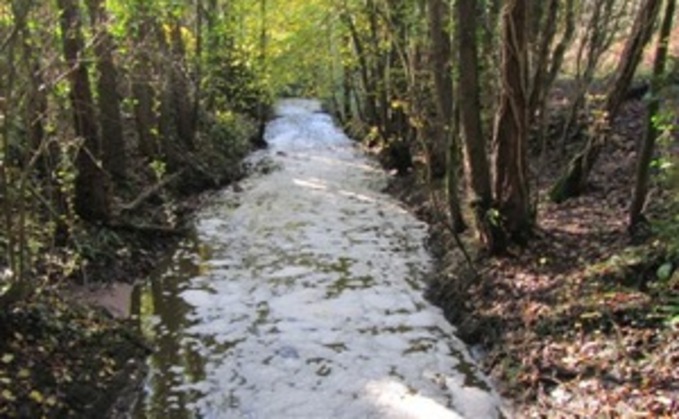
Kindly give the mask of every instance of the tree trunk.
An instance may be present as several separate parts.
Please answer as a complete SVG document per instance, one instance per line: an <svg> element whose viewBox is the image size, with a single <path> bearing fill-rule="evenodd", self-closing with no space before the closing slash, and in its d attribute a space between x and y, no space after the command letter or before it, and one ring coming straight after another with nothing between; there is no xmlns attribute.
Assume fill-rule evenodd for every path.
<svg viewBox="0 0 679 419"><path fill-rule="evenodd" d="M353 87L353 80L351 71L348 66L344 65L343 68L343 80L342 89L343 97L342 110L344 125L349 124L352 120L354 115L352 109Z"/></svg>
<svg viewBox="0 0 679 419"><path fill-rule="evenodd" d="M96 65L99 75L97 82L97 96L101 129L103 166L117 181L126 178L126 147L123 134L121 110L121 98L118 92L118 76L113 57L114 42L106 27L108 21L102 0L88 0L88 5L92 27L95 34L94 49L96 57Z"/></svg>
<svg viewBox="0 0 679 419"><path fill-rule="evenodd" d="M378 12L378 6L375 0L366 0L366 11L368 15L369 41L374 49L372 56L372 65L370 70L372 90L369 94L374 95L374 102L376 106L376 112L377 118L376 123L378 127L382 127L382 137L388 141L393 141L394 130L392 130L388 115L389 107L389 103L386 92L386 86L389 80L389 74L387 73L389 54L383 53L380 50L382 42L379 35Z"/></svg>
<svg viewBox="0 0 679 419"><path fill-rule="evenodd" d="M32 33L25 23L25 18L18 17L15 11L15 17L17 30L21 35L23 69L29 76L27 87L26 98L24 102L24 116L29 146L32 153L37 153L46 154L42 148L42 144L45 139L45 133L44 120L48 107L47 96L44 88L45 82L40 62L37 58L38 56L31 41ZM51 167L48 167L47 159L40 155L37 165L39 174L44 178L48 178Z"/></svg>
<svg viewBox="0 0 679 419"><path fill-rule="evenodd" d="M107 182L103 169L99 166L100 148L97 124L94 109L94 105L87 67L81 57L84 55L81 18L77 0L58 0L58 6L60 10L60 23L63 47L65 59L69 69L70 97L73 113L75 134L82 138L83 142L76 157L77 176L75 180L75 211L84 220L90 222L106 222L109 217L109 200Z"/></svg>
<svg viewBox="0 0 679 419"><path fill-rule="evenodd" d="M507 0L502 10L502 33L501 92L493 139L494 163L494 195L495 205L499 212L499 218L491 221L501 225L505 234L495 245L497 251L502 251L511 241L521 244L525 243L532 229L533 219L530 203L526 149L526 141L528 133L528 73L526 23L527 0Z"/></svg>
<svg viewBox="0 0 679 419"><path fill-rule="evenodd" d="M148 44L150 38L152 26L147 11L144 9L139 12L139 24L129 29L133 35L136 52L132 66L132 94L134 98L134 110L139 152L149 160L156 159L160 153L160 148L157 129L158 123L157 113L154 111L155 93L151 84L152 74L151 60L148 52L150 48Z"/></svg>
<svg viewBox="0 0 679 419"><path fill-rule="evenodd" d="M437 111L437 116L434 130L436 138L428 148L430 171L434 177L440 177L440 172L446 175L448 203L453 228L461 233L466 227L462 214L458 189L459 183L457 174L459 169L458 154L458 145L453 130L453 110L452 48L450 42L450 35L445 27L449 16L448 8L443 0L428 0L430 33L432 45L432 70L434 77L434 94Z"/></svg>
<svg viewBox="0 0 679 419"><path fill-rule="evenodd" d="M596 163L599 155L608 140L610 128L624 100L625 96L642 56L644 48L652 36L654 23L657 17L662 1L658 0L645 0L640 6L632 30L631 35L628 39L621 57L617 71L607 93L604 108L604 121L594 127L594 132L588 139L584 149L573 158L569 164L567 173L559 179L550 192L551 199L555 202L562 202L572 197L580 195L586 186L590 173Z"/></svg>
<svg viewBox="0 0 679 419"><path fill-rule="evenodd" d="M181 32L181 24L178 19L174 19L171 25L170 36L171 40L173 61L171 71L170 86L175 114L176 131L183 145L190 151L195 151L195 146L194 140L195 134L195 122L193 118L193 106L190 93L188 72L185 47Z"/></svg>
<svg viewBox="0 0 679 419"><path fill-rule="evenodd" d="M378 119L378 115L375 94L376 88L373 84L373 80L370 76L369 71L369 66L367 60L367 55L361 38L356 27L352 17L345 13L342 17L349 30L354 50L358 59L359 71L364 91L365 102L363 107L365 110L365 119L369 126L378 126L378 130L382 128L377 125Z"/></svg>
<svg viewBox="0 0 679 419"><path fill-rule="evenodd" d="M197 130L200 118L201 102L201 98L202 94L201 85L203 77L203 46L204 42L203 35L203 30L204 10L202 0L195 0L195 11L196 15L195 30L195 58L193 84L194 98L192 105L191 116L192 126L194 133L194 135Z"/></svg>
<svg viewBox="0 0 679 419"><path fill-rule="evenodd" d="M48 98L44 87L46 82L40 60L35 48L35 43L30 40L36 35L19 19L15 18L18 26L21 22L24 69L30 76L28 83L26 97L24 104L24 112L30 149L36 161L37 170L39 175L45 182L45 189L49 204L53 205L52 218L55 226L53 235L55 244L59 246L64 245L70 233L68 223L68 208L66 196L52 174L57 166L60 151L57 143L52 141L46 143L47 139L45 127L45 120L48 113Z"/></svg>
<svg viewBox="0 0 679 419"><path fill-rule="evenodd" d="M643 219L642 212L647 198L650 166L654 151L656 139L659 133L654 121L660 110L660 102L658 94L662 87L662 81L668 54L668 45L673 23L676 1L668 0L665 11L657 46L651 85L651 99L647 109L646 122L646 127L637 163L635 182L629 216L629 228L632 233Z"/></svg>
<svg viewBox="0 0 679 419"><path fill-rule="evenodd" d="M475 219L476 228L481 241L487 250L493 251L496 233L489 217L492 206L492 192L489 165L486 148L486 140L484 136L481 118L480 87L479 80L479 62L477 46L477 39L476 0L457 0L457 7L458 77L458 102L464 105L460 107L461 126L465 155L465 169L469 187L472 196L471 203Z"/></svg>
<svg viewBox="0 0 679 419"><path fill-rule="evenodd" d="M533 121L537 120L537 114L542 112L541 106L543 97L549 87L547 76L550 54L557 31L557 21L559 6L559 0L550 0L543 23L541 18L544 10L540 9L540 13L533 16L535 28L533 34L535 38L531 39L536 45L532 60L534 69L532 73L532 79L530 85L529 108L529 125L533 126ZM534 2L537 4L542 4L542 2Z"/></svg>
<svg viewBox="0 0 679 419"><path fill-rule="evenodd" d="M184 141L179 132L178 116L181 112L177 105L177 99L180 95L177 90L176 81L180 64L176 61L176 57L166 35L166 27L153 16L148 15L149 28L155 39L159 55L156 64L157 81L156 79L158 101L157 122L157 130L162 157L167 164L169 172L175 172L183 168L185 162L182 151L187 146L182 147L181 141Z"/></svg>
<svg viewBox="0 0 679 419"><path fill-rule="evenodd" d="M17 201L24 201L22 196L17 200L14 186L16 182L16 175L12 169L13 164L10 151L11 145L10 139L16 112L15 96L19 94L15 91L18 72L15 61L17 40L21 27L25 26L27 11L19 8L15 2L12 6L12 17L15 22L15 27L2 33L3 41L0 45L0 52L3 58L0 64L3 71L3 76L0 80L0 137L3 141L0 145L0 204L2 205L3 231L0 235L6 241L0 248L5 253L0 256L0 263L4 260L9 271L5 273L10 286L0 297L0 302L4 307L8 306L23 297L26 286L22 276L19 253L23 252L20 243L19 235L16 221Z"/></svg>

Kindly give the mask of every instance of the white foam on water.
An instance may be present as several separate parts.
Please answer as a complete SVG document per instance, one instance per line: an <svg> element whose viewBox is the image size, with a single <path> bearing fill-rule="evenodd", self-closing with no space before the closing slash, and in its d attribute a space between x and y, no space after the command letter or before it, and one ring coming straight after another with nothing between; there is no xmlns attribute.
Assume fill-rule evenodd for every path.
<svg viewBox="0 0 679 419"><path fill-rule="evenodd" d="M226 191L197 217L200 241L214 250L204 263L208 270L186 286L179 296L189 308L190 324L180 334L202 348L202 372L169 385L174 391L193 395L183 408L188 415L209 418L493 418L501 416L501 401L474 364L464 344L454 336L454 329L439 310L424 299L418 285L433 266L424 245L428 228L378 188L386 183L386 176L336 127L317 101L287 99L276 106L277 116L268 126L269 155L279 164L280 170L244 181L242 193ZM152 416L156 410L149 406L145 411ZM236 196L239 206L228 206Z"/></svg>

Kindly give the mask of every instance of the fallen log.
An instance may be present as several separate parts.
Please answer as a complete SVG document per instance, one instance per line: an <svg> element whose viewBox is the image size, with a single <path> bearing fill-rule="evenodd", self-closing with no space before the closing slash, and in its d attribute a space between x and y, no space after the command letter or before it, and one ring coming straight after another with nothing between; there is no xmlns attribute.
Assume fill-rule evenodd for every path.
<svg viewBox="0 0 679 419"><path fill-rule="evenodd" d="M131 232L136 232L166 236L175 236L182 237L189 233L190 229L186 226L168 226L148 224L144 224L122 223L118 222L116 223L109 223L104 226L113 230L119 230Z"/></svg>
<svg viewBox="0 0 679 419"><path fill-rule="evenodd" d="M184 174L185 170L180 170L180 171L164 178L156 184L150 187L137 196L133 201L127 204L122 204L120 207L121 212L124 211L132 211L136 209L147 200L158 193L162 189L166 186L171 183Z"/></svg>

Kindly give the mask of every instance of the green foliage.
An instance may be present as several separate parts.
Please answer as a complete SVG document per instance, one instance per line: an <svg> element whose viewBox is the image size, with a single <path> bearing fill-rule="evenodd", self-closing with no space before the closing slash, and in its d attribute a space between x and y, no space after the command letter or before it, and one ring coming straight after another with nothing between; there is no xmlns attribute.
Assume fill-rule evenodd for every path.
<svg viewBox="0 0 679 419"><path fill-rule="evenodd" d="M214 109L231 109L237 112L243 112L253 117L257 115L257 107L260 102L267 99L264 87L252 68L248 67L242 60L235 58L232 54L224 55L216 52L210 54L205 77L201 83L205 86L204 93L207 100L212 103Z"/></svg>
<svg viewBox="0 0 679 419"><path fill-rule="evenodd" d="M206 134L216 149L220 150L220 154L235 159L239 159L243 157L249 148L248 140L255 130L254 122L241 114L231 111L217 111L212 119L207 124Z"/></svg>
<svg viewBox="0 0 679 419"><path fill-rule="evenodd" d="M679 296L667 297L665 304L659 307L659 313L666 319L665 324L672 327L679 325Z"/></svg>
<svg viewBox="0 0 679 419"><path fill-rule="evenodd" d="M101 264L102 261L111 260L117 257L117 250L124 246L124 243L120 236L110 229L102 228L82 228L77 230L73 236L75 247L77 251L76 260L82 263L87 263L87 261L96 261Z"/></svg>
<svg viewBox="0 0 679 419"><path fill-rule="evenodd" d="M668 281L670 278L672 274L674 267L672 263L673 262L667 262L663 264L662 264L657 270L656 274L659 280L662 281Z"/></svg>
<svg viewBox="0 0 679 419"><path fill-rule="evenodd" d="M250 149L250 138L256 134L256 125L254 119L232 111L218 111L213 114L204 116L201 123L202 127L199 137L201 145L197 158L197 162L203 169L202 177L209 173L211 186L217 186L240 176L240 162Z"/></svg>
<svg viewBox="0 0 679 419"><path fill-rule="evenodd" d="M164 161L157 159L155 159L149 163L149 166L153 173L157 181L160 181L165 175L167 171L167 165Z"/></svg>

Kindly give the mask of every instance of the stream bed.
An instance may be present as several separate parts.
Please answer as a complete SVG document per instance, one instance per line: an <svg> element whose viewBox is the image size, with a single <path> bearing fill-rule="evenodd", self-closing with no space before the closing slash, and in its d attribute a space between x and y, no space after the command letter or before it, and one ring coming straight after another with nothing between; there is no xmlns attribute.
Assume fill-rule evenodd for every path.
<svg viewBox="0 0 679 419"><path fill-rule="evenodd" d="M141 327L157 351L149 358L149 374L133 418L245 418L249 419L326 418L501 418L501 401L478 369L440 310L422 298L425 274L432 268L431 259L424 245L428 228L382 191L388 176L336 127L316 100L288 99L280 102L265 134L270 147L251 156L252 164L267 160L275 169L247 178L238 187L222 190L196 216L196 238L184 242L154 279L137 290L137 304Z"/></svg>

